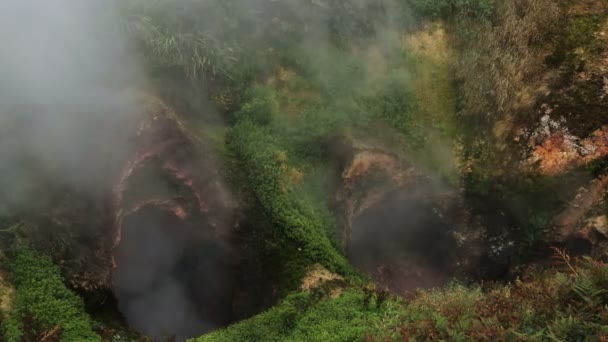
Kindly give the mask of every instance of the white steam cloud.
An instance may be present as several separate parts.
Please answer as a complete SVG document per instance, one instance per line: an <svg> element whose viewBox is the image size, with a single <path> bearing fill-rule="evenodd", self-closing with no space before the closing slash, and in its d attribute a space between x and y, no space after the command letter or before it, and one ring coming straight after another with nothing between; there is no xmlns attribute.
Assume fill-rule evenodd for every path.
<svg viewBox="0 0 608 342"><path fill-rule="evenodd" d="M22 205L37 196L35 184L47 178L54 183L73 187L83 191L97 191L104 186L117 161L125 155L127 148L126 133L133 122L134 107L125 94L125 88L134 84L138 74L136 65L129 54L112 1L96 0L85 1L73 0L42 1L38 0L2 0L0 4L0 41L4 42L0 54L0 160L0 182L9 203Z"/></svg>

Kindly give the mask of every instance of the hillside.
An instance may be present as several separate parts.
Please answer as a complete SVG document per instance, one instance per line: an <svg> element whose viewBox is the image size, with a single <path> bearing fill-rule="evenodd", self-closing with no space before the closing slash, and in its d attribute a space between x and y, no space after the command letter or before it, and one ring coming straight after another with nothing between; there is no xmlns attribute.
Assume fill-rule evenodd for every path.
<svg viewBox="0 0 608 342"><path fill-rule="evenodd" d="M17 33L5 37L10 49L1 54L0 155L4 162L0 169L0 308L3 339L9 341L549 341L602 341L608 338L608 30L608 2L600 0L228 0L127 0L119 2L61 0L56 6L11 0L0 6L0 31Z"/></svg>

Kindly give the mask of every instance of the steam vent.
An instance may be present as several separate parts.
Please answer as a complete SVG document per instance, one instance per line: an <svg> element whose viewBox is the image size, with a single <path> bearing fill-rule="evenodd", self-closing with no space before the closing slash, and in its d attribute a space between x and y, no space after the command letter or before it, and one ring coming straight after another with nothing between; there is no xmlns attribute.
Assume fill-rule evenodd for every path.
<svg viewBox="0 0 608 342"><path fill-rule="evenodd" d="M0 0L0 239L0 342L227 342L544 341L585 342L608 341L608 0Z"/></svg>
<svg viewBox="0 0 608 342"><path fill-rule="evenodd" d="M233 319L232 300L237 259L232 241L235 228L238 224L235 205L216 175L216 171L208 155L180 130L178 124L170 119L171 110L160 102L153 102L139 124L135 151L124 167L122 174L114 187L115 219L112 284L121 311L134 329L151 336L197 336L210 329L225 325Z"/></svg>
<svg viewBox="0 0 608 342"><path fill-rule="evenodd" d="M337 196L345 215L343 233L343 242L346 253L353 265L373 278L377 285L397 294L402 294L421 288L430 288L444 285L457 274L469 272L464 265L471 264L476 265L477 260L474 243L470 242L465 245L457 241L458 223L460 210L454 191L437 180L428 178L410 164L378 148L372 148L358 142L361 147L348 147L350 153L341 177L342 187Z"/></svg>

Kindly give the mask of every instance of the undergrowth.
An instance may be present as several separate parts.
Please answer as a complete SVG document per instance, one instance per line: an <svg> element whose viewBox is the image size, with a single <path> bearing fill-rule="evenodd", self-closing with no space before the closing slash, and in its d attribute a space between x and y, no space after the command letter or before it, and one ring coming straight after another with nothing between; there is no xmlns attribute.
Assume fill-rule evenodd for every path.
<svg viewBox="0 0 608 342"><path fill-rule="evenodd" d="M334 292L321 288L288 296L283 302L258 316L194 340L198 342L263 340L268 341L439 341L603 341L608 335L608 265L588 258L573 261L564 251L555 251L562 264L561 271L554 270L536 274L533 278L517 281L508 285L487 285L483 287L470 287L454 284L445 288L419 292L410 300L388 297L383 292L374 289L356 287L345 289L336 297Z"/></svg>

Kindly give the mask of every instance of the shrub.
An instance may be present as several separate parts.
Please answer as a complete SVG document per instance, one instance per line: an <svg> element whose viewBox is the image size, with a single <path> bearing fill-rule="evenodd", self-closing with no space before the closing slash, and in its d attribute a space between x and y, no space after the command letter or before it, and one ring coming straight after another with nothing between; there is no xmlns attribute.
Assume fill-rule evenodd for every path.
<svg viewBox="0 0 608 342"><path fill-rule="evenodd" d="M275 111L277 104L276 96L270 89L262 87L257 87L251 92L254 93L249 96L251 100L243 104L236 115L238 120L250 120L255 123L261 125L269 125L272 121L272 116Z"/></svg>
<svg viewBox="0 0 608 342"><path fill-rule="evenodd" d="M245 120L236 124L229 137L229 146L244 171L245 182L249 187L256 199L257 204L278 234L290 242L293 253L302 255L312 263L318 262L331 270L343 273L352 270L346 260L338 251L334 249L327 234L322 219L311 213L298 204L297 195L286 180L288 170L286 164L286 153L279 147L277 138L268 127L261 127L249 120Z"/></svg>

